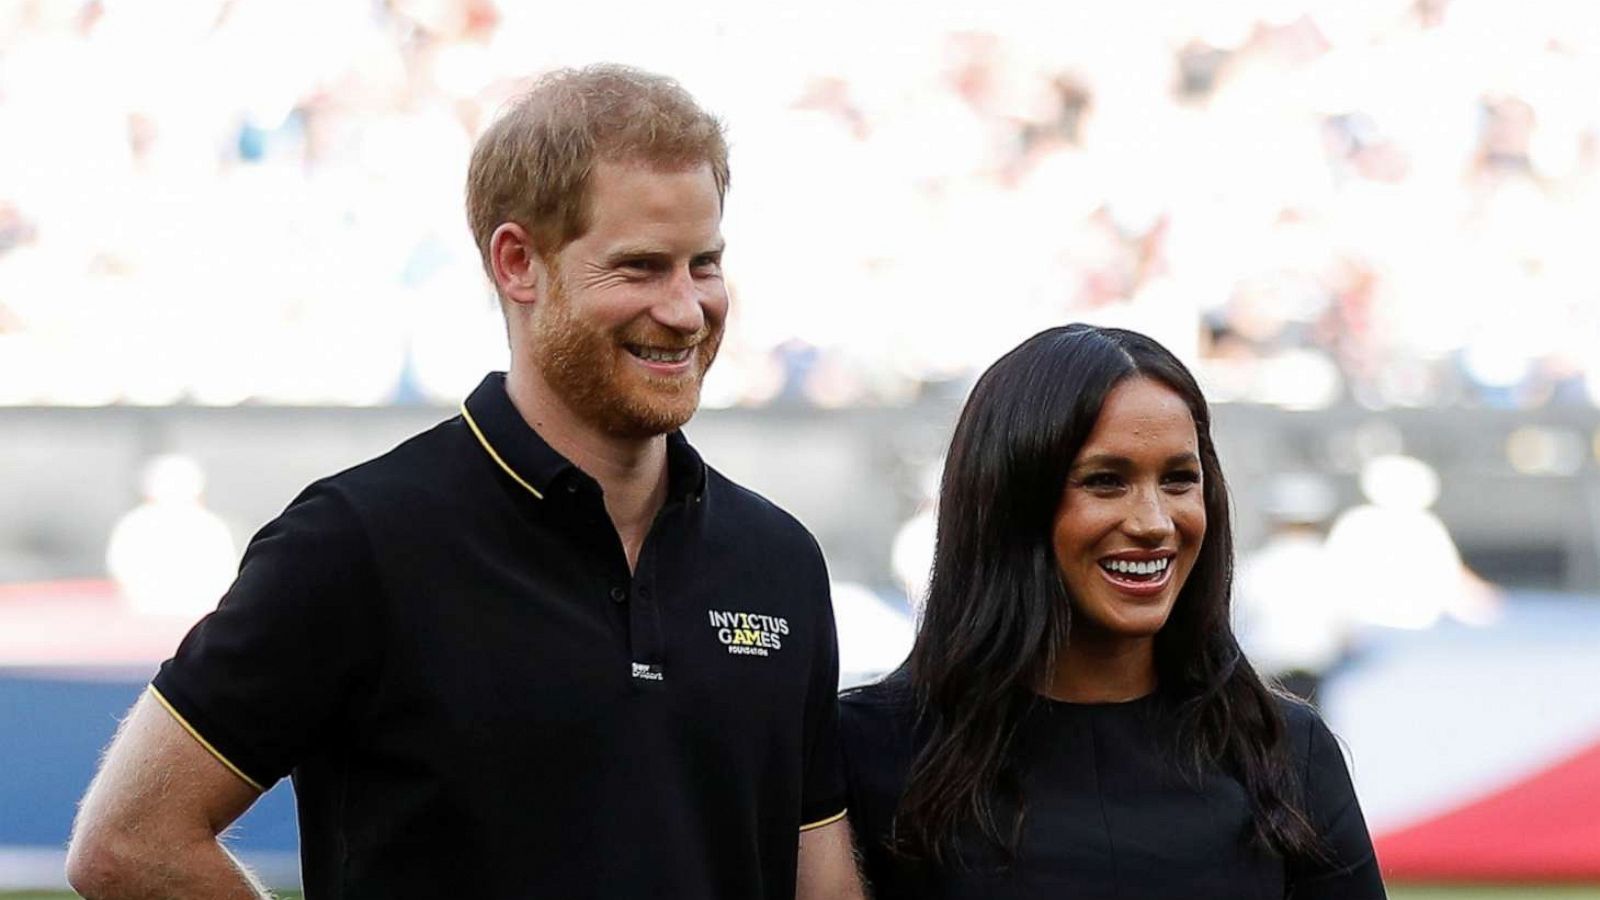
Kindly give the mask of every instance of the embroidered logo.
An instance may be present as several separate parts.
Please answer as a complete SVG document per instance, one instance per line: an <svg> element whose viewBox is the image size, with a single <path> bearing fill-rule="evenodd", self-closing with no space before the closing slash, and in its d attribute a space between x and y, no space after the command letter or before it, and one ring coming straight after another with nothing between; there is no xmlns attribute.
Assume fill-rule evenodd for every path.
<svg viewBox="0 0 1600 900"><path fill-rule="evenodd" d="M786 618L743 612L710 610L709 615L710 625L714 629L717 638L727 649L730 654L766 657L782 648L782 638L790 633Z"/></svg>

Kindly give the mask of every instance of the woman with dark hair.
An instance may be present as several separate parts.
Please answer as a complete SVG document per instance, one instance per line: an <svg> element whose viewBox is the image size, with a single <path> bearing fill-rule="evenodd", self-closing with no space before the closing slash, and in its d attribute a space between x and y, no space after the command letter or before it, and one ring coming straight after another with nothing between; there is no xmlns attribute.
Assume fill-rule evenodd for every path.
<svg viewBox="0 0 1600 900"><path fill-rule="evenodd" d="M918 635L906 664L881 683L844 694L841 709L852 818L877 900L956 898L1316 898L1364 900L1386 896L1339 746L1314 712L1266 687L1240 652L1228 622L1232 550L1228 494L1213 446L1208 406L1188 369L1151 338L1126 330L1070 325L1039 333L1003 357L978 381L960 417L942 475L934 566Z"/></svg>

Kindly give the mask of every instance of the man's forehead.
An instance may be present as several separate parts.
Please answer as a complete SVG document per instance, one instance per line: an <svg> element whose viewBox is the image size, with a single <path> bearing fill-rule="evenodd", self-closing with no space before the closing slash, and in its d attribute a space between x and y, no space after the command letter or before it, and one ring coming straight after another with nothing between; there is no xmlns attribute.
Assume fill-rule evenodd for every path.
<svg viewBox="0 0 1600 900"><path fill-rule="evenodd" d="M716 193L716 180L711 164L706 161L693 161L677 162L654 160L643 157L606 157L595 161L589 179L591 186L601 182L651 182L703 178L712 192Z"/></svg>
<svg viewBox="0 0 1600 900"><path fill-rule="evenodd" d="M722 211L709 166L670 169L635 165L603 164L595 170L589 200L589 235L610 250L624 244L638 244L640 249L682 249L683 243L693 244L696 251L719 250L723 241L720 229Z"/></svg>

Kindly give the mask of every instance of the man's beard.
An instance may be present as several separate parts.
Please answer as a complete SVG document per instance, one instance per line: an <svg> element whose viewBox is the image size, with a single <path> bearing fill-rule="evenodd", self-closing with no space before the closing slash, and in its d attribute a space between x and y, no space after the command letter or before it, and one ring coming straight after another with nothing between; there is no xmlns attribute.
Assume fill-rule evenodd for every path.
<svg viewBox="0 0 1600 900"><path fill-rule="evenodd" d="M707 321L700 331L687 336L658 326L642 317L615 331L601 331L576 318L559 276L552 280L552 287L534 329L533 361L547 384L574 414L612 437L638 439L668 433L682 427L697 410L701 384L720 347L722 328ZM671 349L692 347L693 377L659 378L629 364L624 343Z"/></svg>

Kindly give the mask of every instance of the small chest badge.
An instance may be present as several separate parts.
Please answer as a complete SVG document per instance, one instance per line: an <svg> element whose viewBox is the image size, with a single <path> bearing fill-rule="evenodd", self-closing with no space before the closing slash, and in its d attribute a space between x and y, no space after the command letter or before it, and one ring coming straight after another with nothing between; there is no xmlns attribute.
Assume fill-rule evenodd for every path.
<svg viewBox="0 0 1600 900"><path fill-rule="evenodd" d="M789 626L785 618L745 612L709 610L710 624L719 642L725 646L729 654L766 657L782 649L782 639L789 634Z"/></svg>

